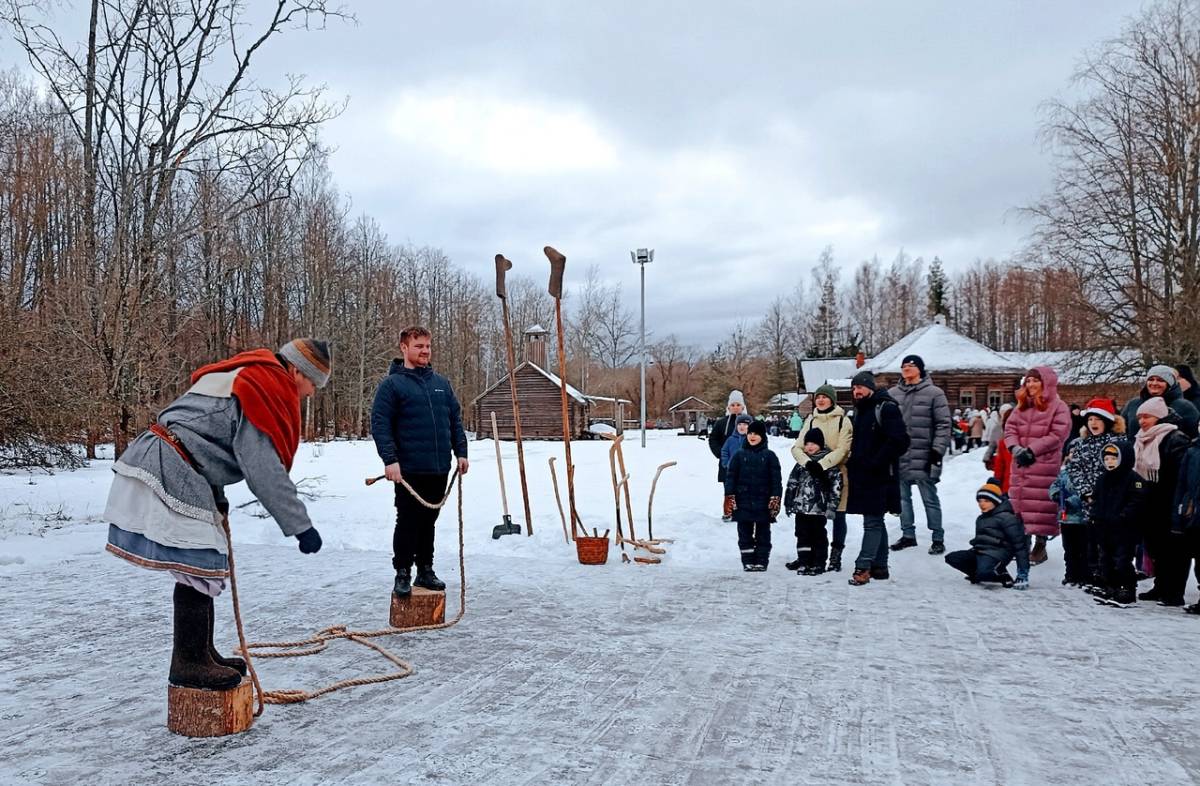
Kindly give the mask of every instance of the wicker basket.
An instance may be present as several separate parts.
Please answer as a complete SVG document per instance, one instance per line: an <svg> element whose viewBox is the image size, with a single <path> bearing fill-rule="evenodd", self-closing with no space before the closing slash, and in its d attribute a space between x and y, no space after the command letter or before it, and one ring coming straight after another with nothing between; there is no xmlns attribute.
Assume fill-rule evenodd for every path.
<svg viewBox="0 0 1200 786"><path fill-rule="evenodd" d="M575 541L579 563L587 565L601 565L606 563L609 549L609 539L605 537L577 536Z"/></svg>

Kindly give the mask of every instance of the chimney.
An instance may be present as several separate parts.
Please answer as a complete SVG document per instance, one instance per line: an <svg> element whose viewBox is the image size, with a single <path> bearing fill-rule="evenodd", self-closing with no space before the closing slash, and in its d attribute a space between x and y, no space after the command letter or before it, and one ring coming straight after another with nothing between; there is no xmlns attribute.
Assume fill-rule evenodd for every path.
<svg viewBox="0 0 1200 786"><path fill-rule="evenodd" d="M546 336L548 331L536 323L524 332L524 359L546 370L547 360Z"/></svg>
<svg viewBox="0 0 1200 786"><path fill-rule="evenodd" d="M862 368L865 364L865 356L863 352L859 351L856 356L855 359L856 368Z"/></svg>

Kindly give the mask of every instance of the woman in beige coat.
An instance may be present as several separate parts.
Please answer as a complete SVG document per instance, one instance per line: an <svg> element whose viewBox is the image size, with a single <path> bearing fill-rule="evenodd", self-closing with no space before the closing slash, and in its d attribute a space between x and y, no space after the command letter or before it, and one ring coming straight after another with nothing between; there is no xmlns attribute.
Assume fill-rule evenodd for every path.
<svg viewBox="0 0 1200 786"><path fill-rule="evenodd" d="M836 404L836 391L831 385L821 385L814 394L814 409L805 422L791 451L797 463L805 464L811 459L803 450L803 436L809 429L816 429L822 432L829 453L818 462L824 470L839 466L842 476L842 489L841 500L834 520L828 567L828 571L841 571L841 558L845 543L847 529L845 512L848 494L848 481L845 464L850 455L853 431L852 422L843 409Z"/></svg>

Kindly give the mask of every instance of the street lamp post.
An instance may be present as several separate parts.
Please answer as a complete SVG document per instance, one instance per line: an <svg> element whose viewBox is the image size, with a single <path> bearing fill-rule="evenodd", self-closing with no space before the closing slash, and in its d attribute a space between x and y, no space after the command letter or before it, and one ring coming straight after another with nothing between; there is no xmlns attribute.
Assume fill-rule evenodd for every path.
<svg viewBox="0 0 1200 786"><path fill-rule="evenodd" d="M646 367L645 324L645 265L654 260L654 249L639 248L635 251L631 251L631 257L634 263L640 266L641 296L640 375L640 409L641 447L646 448L646 385L645 381Z"/></svg>

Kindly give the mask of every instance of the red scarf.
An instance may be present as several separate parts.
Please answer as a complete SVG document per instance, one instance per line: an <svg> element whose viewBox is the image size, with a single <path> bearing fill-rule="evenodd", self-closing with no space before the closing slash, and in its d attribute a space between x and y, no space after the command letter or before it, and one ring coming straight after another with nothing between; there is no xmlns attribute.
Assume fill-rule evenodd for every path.
<svg viewBox="0 0 1200 786"><path fill-rule="evenodd" d="M298 446L301 422L299 397L293 379L269 349L258 349L240 353L228 359L204 366L193 373L191 378L192 384L208 373L240 370L233 382L232 395L237 398L243 413L251 423L269 438L286 469L290 471Z"/></svg>

